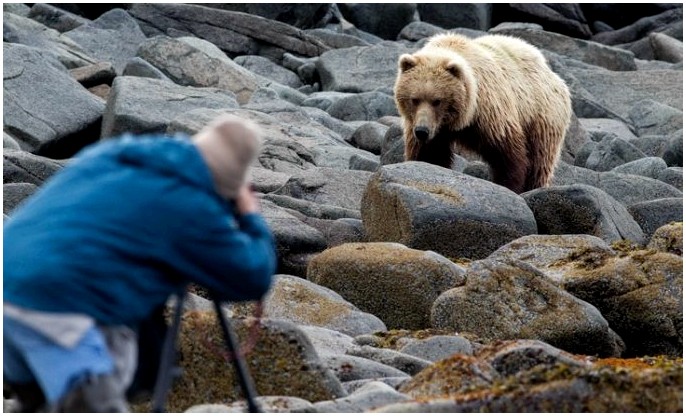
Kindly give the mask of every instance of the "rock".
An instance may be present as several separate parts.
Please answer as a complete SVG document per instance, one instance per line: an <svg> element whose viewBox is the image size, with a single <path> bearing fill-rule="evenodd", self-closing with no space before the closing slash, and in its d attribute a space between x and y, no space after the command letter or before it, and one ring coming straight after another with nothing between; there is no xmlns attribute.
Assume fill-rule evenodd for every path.
<svg viewBox="0 0 686 416"><path fill-rule="evenodd" d="M460 267L434 252L413 250L396 243L367 243L365 244L346 244L328 249L312 259L307 270L307 279L321 285L330 288L362 310L378 317L390 328L422 329L428 326L431 305L438 295L449 288L459 284L463 281L463 271Z"/></svg>
<svg viewBox="0 0 686 416"><path fill-rule="evenodd" d="M381 149L380 161L381 165L386 165L404 162L404 143L402 126L398 123L391 124L384 137Z"/></svg>
<svg viewBox="0 0 686 416"><path fill-rule="evenodd" d="M621 139L636 145L636 144L631 141L638 139L637 138L633 131L624 123L618 120L599 118L580 118L579 121L584 129L590 134L592 140L598 141L607 134L609 133ZM598 136L598 140L593 138Z"/></svg>
<svg viewBox="0 0 686 416"><path fill-rule="evenodd" d="M585 185L572 185L570 186L557 186L542 188L527 192L522 195L535 216L539 233L544 234L586 234L596 236L609 243L614 241L626 239L642 245L645 238L641 229L624 206L600 189Z"/></svg>
<svg viewBox="0 0 686 416"><path fill-rule="evenodd" d="M385 331L386 327L381 320L372 315L361 311L338 294L331 290L295 276L281 275L276 275L272 287L263 302L264 317L288 321L298 325L306 325L322 327L352 336L379 331Z"/></svg>
<svg viewBox="0 0 686 416"><path fill-rule="evenodd" d="M661 172L667 169L667 165L662 158L656 157L646 157L623 164L612 169L613 172L636 175L657 179L660 175Z"/></svg>
<svg viewBox="0 0 686 416"><path fill-rule="evenodd" d="M297 397L283 396L260 396L255 398L255 402L262 412L271 413L307 413L315 411L312 403ZM229 405L219 404L203 404L191 406L183 412L185 413L248 413L248 406L246 400L236 400Z"/></svg>
<svg viewBox="0 0 686 416"><path fill-rule="evenodd" d="M32 8L22 3L3 3L3 13L5 12L17 15L24 17L28 17L31 9Z"/></svg>
<svg viewBox="0 0 686 416"><path fill-rule="evenodd" d="M283 49L288 52L306 56L319 56L329 48L325 45L296 28L284 23L245 13L215 9L198 5L186 4L146 4L141 3L130 6L129 13L139 21L144 32L149 36L164 34L171 36L175 33L195 36L209 41L227 53L242 55L253 55L258 53L264 44Z"/></svg>
<svg viewBox="0 0 686 416"><path fill-rule="evenodd" d="M676 360L626 360L599 360L592 367L570 367L564 364L549 366L544 365L522 372L502 383L497 383L489 387L466 388L464 392L451 393L447 398L441 394L427 394L418 399L390 405L375 409L376 413L388 413L411 412L415 413L504 412L528 413L533 412L649 412L654 411L681 412L682 382L682 363ZM445 390L454 391L448 385L455 383L455 377L439 377L434 378L437 391ZM440 373L441 367L449 367L449 361L433 372L438 374L449 373L445 370ZM440 380L448 381L440 385Z"/></svg>
<svg viewBox="0 0 686 416"><path fill-rule="evenodd" d="M567 272L564 283L565 290L577 297L597 306L614 330L622 337L627 347L625 357L637 357L645 355L660 355L681 356L683 345L683 308L682 304L683 288L683 262L681 257L672 254L647 251L635 251L623 257L609 257L599 265L589 268L581 264Z"/></svg>
<svg viewBox="0 0 686 416"><path fill-rule="evenodd" d="M683 222L677 222L661 226L661 227L656 230L647 246L647 249L670 253L682 256L683 254Z"/></svg>
<svg viewBox="0 0 686 416"><path fill-rule="evenodd" d="M539 48L545 49L589 64L599 66L614 71L636 71L636 66L633 53L619 48L607 46L599 43L587 41L551 32L526 28L503 28L499 26L490 30L490 33L514 36L524 40Z"/></svg>
<svg viewBox="0 0 686 416"><path fill-rule="evenodd" d="M358 243L366 241L363 225L361 220L354 218L342 218L335 220L318 220L326 223L319 226L311 223L312 219L306 219L305 222L320 230L327 242L327 248L331 248L340 245L348 243Z"/></svg>
<svg viewBox="0 0 686 416"><path fill-rule="evenodd" d="M327 91L352 92L356 93L372 91L382 87L389 88L393 87L397 74L397 64L399 56L405 53L412 53L414 50L394 42L383 42L375 45L334 50L323 53L316 62L316 67L322 84L322 90Z"/></svg>
<svg viewBox="0 0 686 416"><path fill-rule="evenodd" d="M384 116L397 116L398 112L396 108L395 102L392 96L376 91L350 95L342 98L333 103L327 111L334 117L346 121L360 120L367 121L374 121Z"/></svg>
<svg viewBox="0 0 686 416"><path fill-rule="evenodd" d="M368 3L340 3L338 7L344 18L351 23L357 28L388 40L395 40L404 26L413 21L414 15L418 5L410 3L399 4L387 3L378 4Z"/></svg>
<svg viewBox="0 0 686 416"><path fill-rule="evenodd" d="M355 344L354 338L337 331L332 330L317 326L306 326L300 325L299 327L308 338L317 351L320 356L343 355L348 349L353 347Z"/></svg>
<svg viewBox="0 0 686 416"><path fill-rule="evenodd" d="M281 208L269 201L263 200L261 204L261 212L275 237L279 263L277 269L277 273L305 276L306 270L310 255L323 251L327 245L321 233L312 227L308 226L298 219Z"/></svg>
<svg viewBox="0 0 686 416"><path fill-rule="evenodd" d="M3 186L3 213L8 215L27 198L31 196L38 188L34 183L5 183Z"/></svg>
<svg viewBox="0 0 686 416"><path fill-rule="evenodd" d="M655 32L673 22L683 20L683 8L676 8L668 10L654 16L643 17L631 24L614 31L598 33L591 38L595 41L609 45L613 45L635 41L647 35L651 32Z"/></svg>
<svg viewBox="0 0 686 416"><path fill-rule="evenodd" d="M97 60L86 53L81 46L70 39L62 35L57 31L48 27L29 18L10 13L3 13L3 41L6 43L12 43L35 47L40 50L41 55L49 56L48 63L61 70L65 67L68 68L74 68L95 63ZM62 64L57 66L52 62L56 60Z"/></svg>
<svg viewBox="0 0 686 416"><path fill-rule="evenodd" d="M638 138L630 139L629 142L643 152L646 156L663 157L668 146L670 140L669 136L661 135L648 135Z"/></svg>
<svg viewBox="0 0 686 416"><path fill-rule="evenodd" d="M235 94L238 102L244 104L248 102L253 93L258 87L256 79L252 73L239 65L224 59L215 58L186 42L159 35L142 43L138 52L138 56L155 66L174 82L180 85L196 87L213 87L230 91Z"/></svg>
<svg viewBox="0 0 686 416"><path fill-rule="evenodd" d="M325 364L336 376L342 382L354 380L387 377L406 377L407 374L392 367L364 358L346 355L332 355L330 356L323 356L322 360Z"/></svg>
<svg viewBox="0 0 686 416"><path fill-rule="evenodd" d="M660 172L660 173L656 179L671 185L680 190L683 191L683 167L669 167Z"/></svg>
<svg viewBox="0 0 686 416"><path fill-rule="evenodd" d="M170 82L147 78L120 76L114 80L103 118L101 137L105 138L114 136L124 133L140 133L164 131L174 118L195 108L237 108L238 104L231 92L215 88L199 88L180 86Z"/></svg>
<svg viewBox="0 0 686 416"><path fill-rule="evenodd" d="M682 71L668 70L646 71L612 71L569 68L570 72L584 89L592 93L593 97L615 113L626 119L632 107L638 102L644 99L650 99L681 111L683 107L682 93L683 95ZM578 117L596 117L598 116L581 115L575 111ZM622 90L622 94L616 94L618 90Z"/></svg>
<svg viewBox="0 0 686 416"><path fill-rule="evenodd" d="M446 359L439 361L413 377L410 381L401 385L399 391L415 399L445 396L470 389L477 390L488 387L498 376L497 372L485 361L466 355L457 354ZM451 381L446 383L446 379Z"/></svg>
<svg viewBox="0 0 686 416"><path fill-rule="evenodd" d="M309 218L324 219L330 220L344 218L360 218L359 210L353 209L342 208L338 206L318 203L285 195L277 194L288 184L291 177L289 176L285 183L270 194L263 197L268 200L282 207L290 210L294 210Z"/></svg>
<svg viewBox="0 0 686 416"><path fill-rule="evenodd" d="M683 126L683 112L671 107L652 100L642 100L635 104L630 110L628 115L636 128L639 135L669 134L677 130Z"/></svg>
<svg viewBox="0 0 686 416"><path fill-rule="evenodd" d="M285 23L302 29L306 29L310 27L318 27L326 23L331 16L331 4L327 3L270 3L214 3L210 4L202 4L205 6L219 9L245 13L252 15L257 15L272 20Z"/></svg>
<svg viewBox="0 0 686 416"><path fill-rule="evenodd" d="M251 179L251 184L256 192L267 194L276 190L285 185L290 177L288 174L277 172L267 169L253 166L250 171Z"/></svg>
<svg viewBox="0 0 686 416"><path fill-rule="evenodd" d="M351 139L351 143L357 147L368 151L377 155L381 154L381 151L385 135L389 128L389 127L377 122L368 122L356 129Z"/></svg>
<svg viewBox="0 0 686 416"><path fill-rule="evenodd" d="M582 39L586 39L590 37L592 33L589 28L579 4L554 4L514 3L512 4L502 4L494 6L493 15L493 25L503 22L528 22L542 25L545 30L552 32L558 32L568 36Z"/></svg>
<svg viewBox="0 0 686 416"><path fill-rule="evenodd" d="M260 56L252 55L245 55L243 56L239 56L234 59L235 63L255 73L275 81L292 88L298 88L304 86L297 74L281 66L274 63L268 59Z"/></svg>
<svg viewBox="0 0 686 416"><path fill-rule="evenodd" d="M62 165L55 160L40 156L34 155L28 152L20 150L4 149L3 154L3 184L16 183L29 183L38 186L42 185L46 180L62 168Z"/></svg>
<svg viewBox="0 0 686 416"><path fill-rule="evenodd" d="M3 133L3 149L21 150L21 149L17 141L11 136L4 132Z"/></svg>
<svg viewBox="0 0 686 416"><path fill-rule="evenodd" d="M411 355L433 362L444 359L456 354L469 355L473 355L473 349L471 343L465 338L458 336L445 336L437 335L423 339L410 341L398 350L403 353Z"/></svg>
<svg viewBox="0 0 686 416"><path fill-rule="evenodd" d="M365 358L390 366L410 375L416 374L431 364L431 362L411 355L389 349L373 347L366 345L364 346L354 346L345 352L348 355Z"/></svg>
<svg viewBox="0 0 686 416"><path fill-rule="evenodd" d="M416 21L410 23L404 27L398 36L398 40L406 40L414 42L422 40L443 32L445 31L442 27L421 21Z"/></svg>
<svg viewBox="0 0 686 416"><path fill-rule="evenodd" d="M258 396L284 396L295 397L312 402L335 399L346 395L342 387L331 371L327 369L304 334L294 325L286 322L262 319L256 326L259 340L246 358L247 369L252 376ZM234 370L221 352L224 346L218 323L214 312L189 312L184 314L179 341L180 349L179 366L185 369L174 384L167 400L167 412L180 412L197 403L199 397L203 402L216 403L238 400L240 393ZM253 322L234 319L232 323L240 341L245 343ZM136 411L149 411L144 405ZM203 365L198 367L200 361Z"/></svg>
<svg viewBox="0 0 686 416"><path fill-rule="evenodd" d="M445 29L466 28L481 30L486 31L491 27L491 17L493 5L489 4L467 3L458 5L456 4L445 4L423 3L417 5L417 10L419 14L421 21L438 26Z"/></svg>
<svg viewBox="0 0 686 416"><path fill-rule="evenodd" d="M309 29L304 32L316 38L324 44L333 49L340 49L358 46L370 46L370 43L358 37L342 33L333 32L333 31L325 29Z"/></svg>
<svg viewBox="0 0 686 416"><path fill-rule="evenodd" d="M621 28L629 25L644 17L657 15L668 10L681 7L681 5L676 3L644 3L636 6L636 8L628 9L621 4L613 3L589 3L580 5L589 22L598 21L602 22L607 26L611 28Z"/></svg>
<svg viewBox="0 0 686 416"><path fill-rule="evenodd" d="M344 171L328 168L313 168L298 174L293 175L284 186L275 193L301 199L321 204L332 205L351 210L359 210L359 206L362 195L372 174L368 172L358 171Z"/></svg>
<svg viewBox="0 0 686 416"><path fill-rule="evenodd" d="M503 187L440 167L422 162L406 162L401 164L382 166L371 178L363 196L361 212L367 236L372 241L394 241L420 250L431 249L449 257L483 258L501 246L521 236L536 233L537 229L533 215L520 196Z"/></svg>
<svg viewBox="0 0 686 416"><path fill-rule="evenodd" d="M683 62L683 42L682 42L667 35L658 32L656 33L650 33L648 37L656 58L663 61L674 63Z"/></svg>
<svg viewBox="0 0 686 416"><path fill-rule="evenodd" d="M571 367L582 368L586 368L590 366L590 362L561 350L543 342L536 340L517 340L513 341L500 341L486 347L478 353L477 358L482 359L490 364L492 367L500 376L505 377L513 376L541 365L552 366L560 364Z"/></svg>
<svg viewBox="0 0 686 416"><path fill-rule="evenodd" d="M617 137L610 133L601 139L592 149L585 162L585 167L592 170L601 172L611 170L616 167L635 160L641 159L646 156L639 149L627 142Z"/></svg>
<svg viewBox="0 0 686 416"><path fill-rule="evenodd" d="M98 127L105 105L103 101L91 94L70 76L66 70L57 70L60 64L29 47L5 42L3 46L3 104L3 129L10 134L20 143L20 147L30 152L50 157L66 158L70 157L83 147L98 140Z"/></svg>
<svg viewBox="0 0 686 416"><path fill-rule="evenodd" d="M621 342L598 310L591 304L576 298L555 285L539 270L517 260L488 260L474 261L467 271L467 280L465 284L442 293L435 302L431 311L431 327L472 333L487 341L511 339L537 339L569 352L583 354L606 356L618 356L621 352Z"/></svg>
<svg viewBox="0 0 686 416"><path fill-rule="evenodd" d="M372 382L380 382L385 384L391 387L397 391L397 388L404 382L405 382L412 378L409 376L403 376L401 377L385 377L369 379L352 380L347 382L343 382L342 384L351 394L359 389Z"/></svg>
<svg viewBox="0 0 686 416"><path fill-rule="evenodd" d="M331 401L319 402L314 405L314 412L319 413L357 413L366 412L377 407L394 403L401 402L408 399L406 395L399 393L394 389L381 381L370 381L350 394L349 396Z"/></svg>
<svg viewBox="0 0 686 416"><path fill-rule="evenodd" d="M568 234L566 235L531 235L522 237L500 248L487 258L495 260L516 260L521 261L542 271L552 281L557 284L562 282L567 269L574 266L570 264L570 259L578 259L583 258L585 262L591 265L610 256L615 256L616 252L604 241L597 237L585 234L575 235Z"/></svg>
<svg viewBox="0 0 686 416"><path fill-rule="evenodd" d="M664 198L650 201L640 202L629 206L627 210L639 225L646 236L651 236L660 227L674 221L681 221L683 218L683 198Z"/></svg>
<svg viewBox="0 0 686 416"><path fill-rule="evenodd" d="M150 78L169 81L172 82L164 73L151 64L139 57L134 57L128 61L122 73L125 76L133 76Z"/></svg>
<svg viewBox="0 0 686 416"><path fill-rule="evenodd" d="M91 21L78 15L48 4L36 3L30 9L27 15L30 18L60 32L66 32L88 23Z"/></svg>
<svg viewBox="0 0 686 416"><path fill-rule="evenodd" d="M666 162L668 166L673 167L677 166L682 168L683 164L683 131L682 129L677 132L671 136L664 153L663 158Z"/></svg>
<svg viewBox="0 0 686 416"><path fill-rule="evenodd" d="M88 54L101 61L111 62L118 74L121 74L128 60L135 56L139 46L146 38L135 19L122 9L114 9L107 12L95 20L67 32L64 35L82 47Z"/></svg>
<svg viewBox="0 0 686 416"><path fill-rule="evenodd" d="M104 84L111 85L112 81L116 77L116 73L111 63L107 62L99 62L99 63L78 68L71 69L69 72L74 79L87 89L98 85Z"/></svg>
<svg viewBox="0 0 686 416"><path fill-rule="evenodd" d="M639 202L661 198L682 197L682 193L672 186L668 185L661 181L645 177L614 172L595 172L589 169L569 165L561 161L557 166L552 185L559 186L583 184L595 187L604 191L621 203L626 206Z"/></svg>

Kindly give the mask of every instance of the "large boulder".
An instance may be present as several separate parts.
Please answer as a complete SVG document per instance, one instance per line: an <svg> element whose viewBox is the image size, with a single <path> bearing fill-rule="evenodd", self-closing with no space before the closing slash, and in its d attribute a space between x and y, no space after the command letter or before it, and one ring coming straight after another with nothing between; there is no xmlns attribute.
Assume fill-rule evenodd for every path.
<svg viewBox="0 0 686 416"><path fill-rule="evenodd" d="M522 198L508 189L486 181L423 162L406 162L382 167L371 178L362 199L362 218L368 238L372 241L395 241L420 250L433 250L452 258L464 257L481 259L508 242L525 235L537 233L534 216Z"/></svg>
<svg viewBox="0 0 686 416"><path fill-rule="evenodd" d="M602 190L586 185L572 185L570 186L556 186L530 191L522 195L533 212L537 222L539 233L544 234L583 234L594 235L608 242L626 239L639 244L643 243L645 238L642 230L624 206Z"/></svg>
<svg viewBox="0 0 686 416"><path fill-rule="evenodd" d="M377 36L383 39L391 40L395 40L404 26L413 21L414 15L417 9L417 5L410 3L382 3L378 4L370 3L342 3L337 6L345 19L359 29Z"/></svg>
<svg viewBox="0 0 686 416"><path fill-rule="evenodd" d="M98 129L105 106L104 102L80 85L59 62L33 48L17 44L3 43L3 129L13 136L19 143L22 149L41 155L64 158L71 156L83 147L100 139Z"/></svg>
<svg viewBox="0 0 686 416"><path fill-rule="evenodd" d="M46 157L38 156L22 150L3 149L3 184L14 183L29 183L38 186L42 185L45 181L61 169L64 165L55 160Z"/></svg>
<svg viewBox="0 0 686 416"><path fill-rule="evenodd" d="M307 269L307 278L320 285L330 288L362 310L380 318L388 328L405 329L420 329L428 327L431 305L440 293L463 282L462 268L433 252L410 249L397 243L359 243L342 245L327 250L312 259Z"/></svg>
<svg viewBox="0 0 686 416"><path fill-rule="evenodd" d="M572 353L607 356L620 356L623 347L621 341L609 326L607 321L594 306L569 294L550 281L541 271L518 260L500 260L489 259L473 262L467 271L466 283L442 293L434 303L431 312L431 327L472 333L488 341L511 339L537 339Z"/></svg>

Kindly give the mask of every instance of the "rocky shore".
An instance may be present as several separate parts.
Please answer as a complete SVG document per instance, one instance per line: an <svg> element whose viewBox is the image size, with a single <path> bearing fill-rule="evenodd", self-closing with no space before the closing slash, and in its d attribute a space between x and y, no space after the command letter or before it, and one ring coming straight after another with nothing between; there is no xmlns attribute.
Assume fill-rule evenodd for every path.
<svg viewBox="0 0 686 416"><path fill-rule="evenodd" d="M3 4L3 207L4 219L86 146L127 133L192 134L221 112L254 120L266 132L265 146L253 170L253 182L278 245L279 269L257 324L250 303L226 307L243 342L257 339L247 358L263 409L272 412L682 412L683 408L683 8L682 4L604 4L86 4L58 5ZM572 94L574 114L552 186L518 195L489 181L488 166L471 155L457 155L453 170L403 159L402 130L392 91L399 55L419 50L429 36L449 29L473 37L494 33L517 36L541 48L552 69L566 81ZM246 410L233 372L220 351L222 343L210 301L198 287L187 302L181 339L181 364L185 371L175 384L167 409L176 412L233 412ZM150 403L141 400L134 409L148 412Z"/></svg>

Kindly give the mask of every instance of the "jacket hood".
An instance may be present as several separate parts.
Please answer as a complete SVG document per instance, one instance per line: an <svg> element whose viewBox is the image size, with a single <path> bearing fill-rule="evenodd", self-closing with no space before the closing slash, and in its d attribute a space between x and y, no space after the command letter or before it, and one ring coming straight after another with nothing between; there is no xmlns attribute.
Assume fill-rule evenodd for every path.
<svg viewBox="0 0 686 416"><path fill-rule="evenodd" d="M122 136L118 148L119 152L118 159L122 164L126 164L153 171L166 176L176 177L196 186L216 192L215 185L208 167L189 136L180 134L175 136L153 135L144 135L140 136L126 135Z"/></svg>

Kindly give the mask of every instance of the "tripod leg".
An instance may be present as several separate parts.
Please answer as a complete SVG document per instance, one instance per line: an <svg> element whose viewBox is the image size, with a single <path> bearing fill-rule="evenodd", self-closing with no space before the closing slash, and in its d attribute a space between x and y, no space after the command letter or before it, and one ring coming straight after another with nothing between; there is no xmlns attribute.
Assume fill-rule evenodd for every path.
<svg viewBox="0 0 686 416"><path fill-rule="evenodd" d="M176 349L176 341L180 332L181 319L186 295L185 291L177 297L177 302L171 327L167 332L163 348L158 375L153 393L152 408L152 412L164 412L166 399L172 384L172 380L175 374L176 365L175 361Z"/></svg>
<svg viewBox="0 0 686 416"><path fill-rule="evenodd" d="M215 310L221 326L228 350L234 357L234 363L240 386L245 394L249 413L261 413L261 410L258 406L255 400L256 394L252 380L248 372L247 367L239 351L236 347L237 343L236 337L231 326L222 311L220 302L214 301Z"/></svg>

